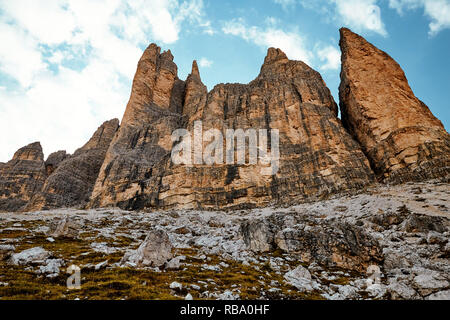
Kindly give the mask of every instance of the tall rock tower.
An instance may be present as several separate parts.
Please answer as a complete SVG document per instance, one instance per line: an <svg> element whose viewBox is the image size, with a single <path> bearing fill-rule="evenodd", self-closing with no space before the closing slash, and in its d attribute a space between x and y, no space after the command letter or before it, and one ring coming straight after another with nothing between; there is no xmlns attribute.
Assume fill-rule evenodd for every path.
<svg viewBox="0 0 450 320"><path fill-rule="evenodd" d="M426 105L415 96L410 87L402 69L391 57L348 29L344 28L340 30L341 37L340 44L342 52L342 60L341 83L339 90L343 124L360 143L365 153L371 162L372 167L380 180L385 182L400 183L408 181L419 181L432 178L442 178L447 181L450 177L450 137L439 120L434 116Z"/></svg>

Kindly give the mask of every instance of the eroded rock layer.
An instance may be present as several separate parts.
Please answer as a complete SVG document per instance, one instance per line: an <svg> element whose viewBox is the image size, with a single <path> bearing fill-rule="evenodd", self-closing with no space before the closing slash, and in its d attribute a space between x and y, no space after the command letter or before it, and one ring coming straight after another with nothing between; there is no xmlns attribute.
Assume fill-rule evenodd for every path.
<svg viewBox="0 0 450 320"><path fill-rule="evenodd" d="M439 120L435 118L427 106L415 96L409 85L405 75L399 64L387 54L369 43L363 38L347 29L343 28L341 34L342 66L340 92L340 103L343 124L360 143L365 153L369 159L375 172L382 181L398 183L414 180L421 181L432 178L442 178L448 181L450 174L450 137Z"/></svg>
<svg viewBox="0 0 450 320"><path fill-rule="evenodd" d="M46 178L46 172L42 148L39 142L35 142L20 149L14 154L13 159L5 164L0 165L0 211L19 211L23 209L34 194L42 188Z"/></svg>
<svg viewBox="0 0 450 320"><path fill-rule="evenodd" d="M162 208L219 208L264 206L270 203L284 203L363 187L372 181L372 173L368 161L357 144L345 130L337 117L337 106L320 75L302 62L289 60L284 53L277 49L270 48L258 78L248 84L220 84L208 93L201 80L197 65L193 64L192 72L185 83L178 79L176 66L170 51L161 54L159 48L152 44L145 52L139 63L130 99L120 128L110 147L93 191L91 206L118 206L129 209L149 207ZM213 128L221 132L225 141L226 129L255 129L280 130L280 167L276 175L266 175L262 173L263 164L200 164L194 160L194 165L175 165L171 160L172 143L171 134L175 129L186 128L194 137L195 121L202 121L203 132ZM210 141L200 141L204 151Z"/></svg>
<svg viewBox="0 0 450 320"><path fill-rule="evenodd" d="M44 185L41 191L36 193L25 209L29 211L65 207L83 206L88 202L95 182L109 146L119 126L119 122L116 118L102 124L87 143L79 149L71 156L67 156L65 152L60 152L50 155L46 162L47 172L51 172Z"/></svg>

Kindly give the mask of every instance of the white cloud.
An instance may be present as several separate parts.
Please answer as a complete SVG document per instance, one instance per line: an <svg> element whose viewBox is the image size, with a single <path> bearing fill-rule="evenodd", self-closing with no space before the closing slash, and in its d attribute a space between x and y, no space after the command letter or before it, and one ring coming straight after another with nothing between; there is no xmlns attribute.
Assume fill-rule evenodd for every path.
<svg viewBox="0 0 450 320"><path fill-rule="evenodd" d="M288 9L296 4L296 0L273 0L274 3L281 5L284 10L286 10Z"/></svg>
<svg viewBox="0 0 450 320"><path fill-rule="evenodd" d="M45 64L42 61L42 55L38 48L38 42L23 31L14 26L0 23L0 33L2 36L2 45L0 45L0 71L5 73L14 78L24 87L30 86L35 75L46 68Z"/></svg>
<svg viewBox="0 0 450 320"><path fill-rule="evenodd" d="M327 22L333 22L340 26L347 26L359 32L368 31L374 32L387 37L387 32L381 16L381 11L377 0L299 0L299 2L304 8L313 10L319 12L326 18Z"/></svg>
<svg viewBox="0 0 450 320"><path fill-rule="evenodd" d="M412 10L417 9L423 7L424 13L427 16L431 19L429 26L429 32L430 36L436 35L439 32L445 29L450 28L450 0L389 0L389 6L397 11L401 16L405 10Z"/></svg>
<svg viewBox="0 0 450 320"><path fill-rule="evenodd" d="M223 33L240 37L245 40L263 48L274 47L283 50L290 59L296 60L300 60L310 65L315 68L325 71L335 71L340 68L341 60L341 52L334 46L318 42L314 43L308 42L306 38L297 30L288 32L281 29L277 28L278 22L269 17L265 22L268 27L264 28L253 26L247 26L244 19L240 18L226 22L222 29Z"/></svg>
<svg viewBox="0 0 450 320"><path fill-rule="evenodd" d="M208 58L202 57L199 61L199 65L202 67L207 68L211 67L213 63L213 61L206 59Z"/></svg>
<svg viewBox="0 0 450 320"><path fill-rule="evenodd" d="M214 33L211 24L205 17L202 0L136 0L132 1L118 0L48 0L44 1L26 0L0 1L0 31L3 43L0 47L0 77L8 76L1 84L7 88L0 91L0 135L7 138L0 140L0 161L8 161L19 147L40 140L47 155L51 152L62 149L72 152L83 144L103 121L116 117L121 118L129 95L131 82L143 47L152 42L168 44L178 41L183 25L190 25L187 29L198 28L206 33ZM16 84L11 81L5 82L9 78L17 80Z"/></svg>
<svg viewBox="0 0 450 320"><path fill-rule="evenodd" d="M312 56L305 46L305 39L297 32L293 31L287 32L283 30L270 26L266 28L262 28L254 26L249 27L245 23L243 19L234 19L234 20L226 22L222 29L224 33L240 37L247 41L266 48L269 47L274 47L282 49L286 53L289 58L303 61L306 63L310 63Z"/></svg>
<svg viewBox="0 0 450 320"><path fill-rule="evenodd" d="M337 70L340 68L341 62L341 55L340 50L332 46L328 46L317 50L317 54L320 60L324 62L324 64L319 68L322 70Z"/></svg>
<svg viewBox="0 0 450 320"><path fill-rule="evenodd" d="M17 25L28 32L40 42L48 44L55 44L63 42L67 39L70 38L75 27L75 23L74 18L69 11L63 8L69 1L61 1L49 0L45 1L25 0L16 0L14 1L3 1L1 7Z"/></svg>

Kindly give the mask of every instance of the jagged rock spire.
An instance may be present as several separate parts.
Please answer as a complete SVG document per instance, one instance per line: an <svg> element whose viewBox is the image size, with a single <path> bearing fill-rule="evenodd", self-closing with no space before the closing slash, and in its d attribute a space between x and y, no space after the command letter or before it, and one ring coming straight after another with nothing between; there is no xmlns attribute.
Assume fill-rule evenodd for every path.
<svg viewBox="0 0 450 320"><path fill-rule="evenodd" d="M44 157L43 151L40 142L35 142L23 147L16 151L13 157L13 160L22 160L39 161L43 161Z"/></svg>
<svg viewBox="0 0 450 320"><path fill-rule="evenodd" d="M200 77L199 69L197 63L197 62L195 59L192 64L192 68L191 75L192 75Z"/></svg>
<svg viewBox="0 0 450 320"><path fill-rule="evenodd" d="M272 48L269 48L266 56L264 62L264 64L268 64L273 63L277 61L287 61L288 59L285 53L280 49L271 47Z"/></svg>
<svg viewBox="0 0 450 320"><path fill-rule="evenodd" d="M70 156L60 162L45 182L42 190L38 190L25 209L29 211L66 207L83 206L89 201L95 182L109 146L119 127L119 119L113 119L103 123L96 131L87 143L76 151L73 156Z"/></svg>
<svg viewBox="0 0 450 320"><path fill-rule="evenodd" d="M340 45L342 52L342 63L341 82L339 90L341 111L343 123L362 146L378 176L382 180L399 183L414 180L423 180L427 178L442 178L450 175L450 137L439 120L434 116L426 105L415 96L409 85L405 75L399 64L386 53L380 50L359 35L346 28L341 28L340 33Z"/></svg>

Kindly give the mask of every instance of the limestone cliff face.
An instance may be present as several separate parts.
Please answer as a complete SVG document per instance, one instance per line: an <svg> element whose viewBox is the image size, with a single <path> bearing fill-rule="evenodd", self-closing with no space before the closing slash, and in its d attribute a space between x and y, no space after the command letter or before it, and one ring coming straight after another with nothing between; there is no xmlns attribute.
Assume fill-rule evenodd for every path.
<svg viewBox="0 0 450 320"><path fill-rule="evenodd" d="M157 46L151 45L145 52L139 63L130 99L120 128L109 149L93 192L91 206L106 206L115 205L130 209L149 207L160 208L227 208L263 206L272 203L284 203L362 187L370 183L373 177L367 160L357 144L345 130L337 117L337 106L320 75L302 62L289 60L284 53L277 49L270 49L258 77L248 85L236 84L220 84L209 93L203 84L195 61L191 73L185 83L177 78L177 69L170 52L161 53ZM280 168L276 175L264 175L261 171L263 164L200 164L195 162L191 165L175 165L170 158L172 147L171 135L174 130L184 128L193 134L197 120L202 120L203 132L213 128L220 131L225 139L227 129L267 129L269 133L276 128L280 133ZM210 141L201 141L202 147L206 147Z"/></svg>
<svg viewBox="0 0 450 320"><path fill-rule="evenodd" d="M35 192L39 191L42 187L46 178L46 174L43 151L39 142L35 142L20 149L14 154L13 159L5 164L0 165L0 211L18 211L24 208Z"/></svg>
<svg viewBox="0 0 450 320"><path fill-rule="evenodd" d="M47 169L46 171L51 173L46 180L42 190L36 193L26 208L27 211L58 208L63 207L79 207L85 205L89 199L95 182L109 146L119 126L119 122L116 118L102 124L87 143L75 152L72 156L68 156L65 152L60 152L50 155L45 164Z"/></svg>
<svg viewBox="0 0 450 320"><path fill-rule="evenodd" d="M389 55L373 46L360 36L345 28L340 30L341 36L340 44L342 52L342 66L340 92L340 103L343 124L360 143L365 153L370 160L373 168L381 181L399 183L414 180L423 180L431 178L443 178L448 180L450 173L450 137L439 120L435 118L426 105L414 96L402 68Z"/></svg>

